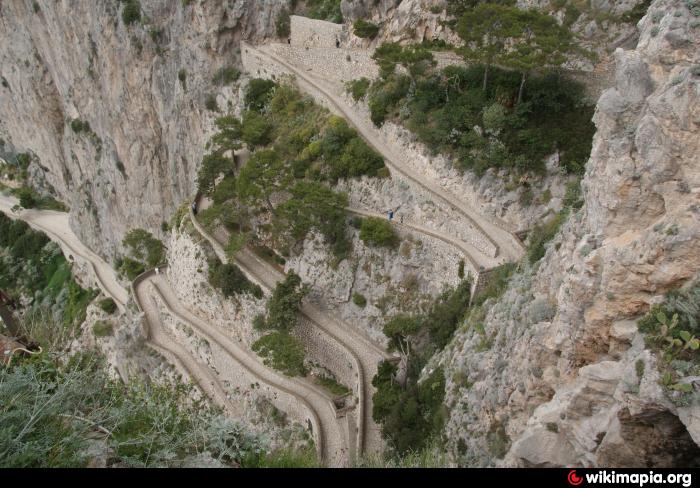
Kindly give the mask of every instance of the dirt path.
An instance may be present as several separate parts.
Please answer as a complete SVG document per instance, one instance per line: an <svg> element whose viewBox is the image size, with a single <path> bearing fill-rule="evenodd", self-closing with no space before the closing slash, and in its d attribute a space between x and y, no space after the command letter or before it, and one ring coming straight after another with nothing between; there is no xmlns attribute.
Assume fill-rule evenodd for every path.
<svg viewBox="0 0 700 488"><path fill-rule="evenodd" d="M413 169L401 163L401 159L396 153L383 139L376 128L372 126L353 110L337 92L342 89L329 82L297 67L281 59L267 45L255 46L242 42L242 49L249 49L262 56L270 62L278 65L296 76L298 85L304 90L315 96L319 96L325 100L328 107L332 111L342 116L351 123L372 147L385 157L385 162L389 168L426 190L459 212L478 229L485 239L497 247L498 251L497 255L503 255L509 260L517 260L524 254L524 248L518 239L508 231L495 224L494 219L486 217L477 212L467 203L460 200L458 196L449 193L435 182L427 181L425 176L417 174Z"/></svg>

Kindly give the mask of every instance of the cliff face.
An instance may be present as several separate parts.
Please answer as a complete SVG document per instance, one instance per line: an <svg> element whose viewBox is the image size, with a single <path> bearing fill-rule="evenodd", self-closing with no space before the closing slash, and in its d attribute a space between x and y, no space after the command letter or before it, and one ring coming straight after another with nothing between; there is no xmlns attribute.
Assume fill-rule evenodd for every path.
<svg viewBox="0 0 700 488"><path fill-rule="evenodd" d="M35 185L50 189L71 207L71 224L86 244L112 259L126 230L139 226L156 231L180 202L194 191L196 171L215 113L204 108L207 95L216 95L219 107L236 106L237 88L214 86L211 80L219 68L238 64L240 38L258 40L274 34L275 15L288 2L240 0L225 2L184 2L164 0L141 1L141 20L126 27L121 16L122 3L104 0L65 2L20 0L0 3L0 76L0 137L16 152L31 151L36 157L30 172ZM75 118L90 125L77 132L70 127Z"/></svg>
<svg viewBox="0 0 700 488"><path fill-rule="evenodd" d="M687 465L698 460L700 396L696 386L689 405L677 406L661 388L657 357L647 349L635 321L663 298L663 294L691 279L700 267L700 171L698 164L700 117L700 33L697 21L680 1L656 0L640 23L640 40L636 50L616 50L616 84L601 96L594 119L597 131L583 184L585 200L583 208L571 217L538 266L519 271L505 294L483 318L483 334L466 326L439 360L448 369L448 403L452 408L447 430L456 459L465 464L536 466L578 465L651 466Z"/></svg>

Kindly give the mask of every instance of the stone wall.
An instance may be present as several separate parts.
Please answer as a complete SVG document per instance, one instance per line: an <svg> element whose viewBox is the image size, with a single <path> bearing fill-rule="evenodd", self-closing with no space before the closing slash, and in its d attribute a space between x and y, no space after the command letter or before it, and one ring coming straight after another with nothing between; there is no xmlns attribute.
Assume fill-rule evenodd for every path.
<svg viewBox="0 0 700 488"><path fill-rule="evenodd" d="M291 15L291 44L296 47L309 48L335 48L336 40L344 42L347 36L343 24L337 24L326 21L311 19L306 17Z"/></svg>
<svg viewBox="0 0 700 488"><path fill-rule="evenodd" d="M379 74L377 64L372 58L373 50L315 47L301 47L277 44L269 46L277 55L299 67L315 75L325 79L339 81L343 83L364 77L371 79L377 78Z"/></svg>

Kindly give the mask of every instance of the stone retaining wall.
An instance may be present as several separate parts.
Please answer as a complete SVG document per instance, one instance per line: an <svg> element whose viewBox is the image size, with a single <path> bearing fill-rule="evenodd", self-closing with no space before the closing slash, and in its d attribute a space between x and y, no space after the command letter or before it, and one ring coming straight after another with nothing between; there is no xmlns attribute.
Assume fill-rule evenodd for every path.
<svg viewBox="0 0 700 488"><path fill-rule="evenodd" d="M315 48L335 48L336 39L344 43L348 33L344 32L344 25L326 21L311 19L306 17L291 15L291 42L292 46Z"/></svg>

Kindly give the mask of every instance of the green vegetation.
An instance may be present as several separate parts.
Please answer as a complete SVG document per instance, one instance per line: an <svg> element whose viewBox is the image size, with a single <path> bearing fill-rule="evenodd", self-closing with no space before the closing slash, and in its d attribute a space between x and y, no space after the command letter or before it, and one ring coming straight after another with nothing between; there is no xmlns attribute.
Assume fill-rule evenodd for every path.
<svg viewBox="0 0 700 488"><path fill-rule="evenodd" d="M113 327L111 323L107 321L101 320L97 320L93 325L92 329L94 336L100 338L110 336L113 334Z"/></svg>
<svg viewBox="0 0 700 488"><path fill-rule="evenodd" d="M221 67L215 74L212 81L215 85L222 86L229 85L233 83L238 80L240 76L240 72L237 68L233 67Z"/></svg>
<svg viewBox="0 0 700 488"><path fill-rule="evenodd" d="M442 428L447 414L443 403L445 391L445 379L442 369L438 369L418 385L414 377L407 380L406 386L400 385L394 378L397 371L396 366L385 361L380 363L379 370L372 383L378 389L373 398L373 418L382 425L382 432L395 454L402 455L421 449L430 441L431 437L438 435Z"/></svg>
<svg viewBox="0 0 700 488"><path fill-rule="evenodd" d="M252 295L256 298L263 298L263 290L256 284L250 282L243 272L235 264L229 263L223 264L218 258L214 258L209 261L209 282L212 287L220 290L225 297L230 297L239 294L248 293Z"/></svg>
<svg viewBox="0 0 700 488"><path fill-rule="evenodd" d="M139 0L122 0L123 5L121 14L123 23L128 26L140 20L141 18L141 6Z"/></svg>
<svg viewBox="0 0 700 488"><path fill-rule="evenodd" d="M366 21L362 19L359 19L354 22L353 29L354 34L358 37L362 38L371 39L375 38L379 31L379 26L370 22Z"/></svg>
<svg viewBox="0 0 700 488"><path fill-rule="evenodd" d="M353 292L352 299L353 303L359 307L364 308L367 304L367 300L365 296L357 292Z"/></svg>
<svg viewBox="0 0 700 488"><path fill-rule="evenodd" d="M339 24L343 23L343 18L340 6L342 0L308 0L306 4L308 8L308 17L313 19L324 20Z"/></svg>
<svg viewBox="0 0 700 488"><path fill-rule="evenodd" d="M218 112L220 111L216 97L216 95L210 93L205 95L205 99L204 104L206 109L213 112Z"/></svg>
<svg viewBox="0 0 700 488"><path fill-rule="evenodd" d="M178 79L184 91L186 88L187 72L185 68L183 68L178 71Z"/></svg>
<svg viewBox="0 0 700 488"><path fill-rule="evenodd" d="M213 458L227 465L236 465L264 450L262 442L193 394L192 388L181 383L131 382L126 384L109 378L102 360L90 355L81 355L62 361L50 354L44 353L31 358L14 361L11 367L0 367L0 423L3 427L0 433L0 467L84 467L91 461L90 446L94 446L96 437L104 444L108 466L155 467L180 467L185 458L206 452Z"/></svg>
<svg viewBox="0 0 700 488"><path fill-rule="evenodd" d="M367 245L375 247L385 247L394 248L398 245L399 239L390 222L386 219L372 217L362 218L360 226L360 239Z"/></svg>
<svg viewBox="0 0 700 488"><path fill-rule="evenodd" d="M149 232L143 229L133 229L127 233L122 242L127 251L127 256L120 259L116 266L121 273L131 280L146 270L165 263L165 247L161 241L156 238Z"/></svg>
<svg viewBox="0 0 700 488"><path fill-rule="evenodd" d="M376 50L374 57L379 66L381 76L369 89L368 103L372 120L378 127L389 119L399 120L435 153L441 152L451 156L461 170L471 170L480 175L491 168L504 169L518 173L531 172L542 174L546 171L544 159L555 152L559 154L561 166L569 173L581 174L590 152L594 127L591 121L594 107L586 99L582 85L558 74L559 66L573 55L590 55L577 47L568 28L559 25L553 17L534 9L520 10L511 2L494 2L453 1L447 8L457 18L452 25L466 43L459 51L471 65L467 67L449 66L440 71L435 70L431 44L401 46L395 43L385 43ZM407 74L396 73L397 63L405 67ZM358 100L362 92L358 86Z"/></svg>
<svg viewBox="0 0 700 488"><path fill-rule="evenodd" d="M289 376L305 376L308 372L304 365L305 353L303 346L297 339L287 333L274 331L265 335L256 341L252 347L253 351L262 357L264 364L277 370Z"/></svg>
<svg viewBox="0 0 700 488"><path fill-rule="evenodd" d="M544 257L546 250L544 245L554 238L559 231L561 227L568 217L568 210L564 209L545 222L537 225L530 231L527 253L528 260L532 265Z"/></svg>
<svg viewBox="0 0 700 488"><path fill-rule="evenodd" d="M245 468L317 468L322 466L316 455L316 451L311 447L304 449L282 449L269 453L259 452L248 456L242 461L241 466Z"/></svg>
<svg viewBox="0 0 700 488"><path fill-rule="evenodd" d="M666 295L663 303L653 306L647 315L638 321L639 330L644 333L646 345L656 352L660 358L659 365L662 375L662 383L672 400L679 406L686 406L692 401L693 395L692 383L683 379L700 375L700 278L696 277L680 289L670 292ZM638 373L643 371L643 366L637 366Z"/></svg>
<svg viewBox="0 0 700 488"><path fill-rule="evenodd" d="M351 390L331 376L322 375L317 377L316 378L316 382L325 388L333 394L341 397L351 393Z"/></svg>
<svg viewBox="0 0 700 488"><path fill-rule="evenodd" d="M216 121L218 131L208 144L209 153L203 159L198 176L199 191L212 198L215 204L200 213L201 221L209 227L223 226L231 232L239 233L255 246L263 235L260 228L250 234L255 227L253 217L263 211L270 214L270 224L263 230L277 249L287 250L303 240L312 229L322 234L338 261L345 258L351 246L345 231L347 196L329 189L328 183L335 183L340 179L364 176L377 176L384 167L383 158L366 145L359 135L340 118L333 116L289 85L277 85L271 81L252 79L245 94L246 110L241 121L231 116L220 117ZM232 153L244 144L254 152L237 174ZM215 188L214 182L224 176Z"/></svg>
<svg viewBox="0 0 700 488"><path fill-rule="evenodd" d="M278 283L268 302L266 314L256 317L254 323L256 330L271 331L259 339L253 344L253 350L263 358L265 364L278 370L290 376L306 376L307 370L304 364L305 354L303 346L297 339L290 335L291 331L295 328L298 322L303 297L308 293L308 287L302 284L301 279L296 273L290 270L285 279Z"/></svg>
<svg viewBox="0 0 700 488"><path fill-rule="evenodd" d="M12 220L0 212L0 288L14 298L21 298L27 303L25 313L29 315L48 308L62 327L68 331L74 331L84 320L87 306L95 296L95 291L82 289L73 278L71 272L71 265L62 254L59 246L49 240L47 236L40 232L32 230L26 223L20 220Z"/></svg>
<svg viewBox="0 0 700 488"><path fill-rule="evenodd" d="M26 209L34 208L44 210L52 210L56 211L67 212L68 208L66 205L50 196L43 196L39 194L33 189L26 186L12 189L10 193L19 199L19 206Z"/></svg>
<svg viewBox="0 0 700 488"><path fill-rule="evenodd" d="M112 298L107 297L99 301L98 305L101 310L108 314L112 314L117 310L117 306L115 302Z"/></svg>
<svg viewBox="0 0 700 488"><path fill-rule="evenodd" d="M71 129L77 134L84 132L91 132L91 127L87 121L83 121L79 119L73 119L70 124Z"/></svg>
<svg viewBox="0 0 700 488"><path fill-rule="evenodd" d="M355 101L358 101L364 99L371 84L370 80L364 77L351 81L346 84L346 89L352 96Z"/></svg>
<svg viewBox="0 0 700 488"><path fill-rule="evenodd" d="M279 12L276 18L275 23L276 33L278 37L283 38L288 38L291 33L291 24L290 13L288 9L284 8L279 11Z"/></svg>
<svg viewBox="0 0 700 488"><path fill-rule="evenodd" d="M373 417L381 426L383 435L396 454L401 455L424 448L441 431L446 415L443 403L445 380L442 369L438 369L418 383L422 370L432 355L441 350L448 344L461 320L469 310L470 281L463 281L456 289L444 292L432 305L427 313L419 315L398 315L386 322L384 332L389 339L389 350L400 352L407 362L407 377L403 385L396 380L397 367L389 362L382 362L372 384L378 389L373 398Z"/></svg>
<svg viewBox="0 0 700 488"><path fill-rule="evenodd" d="M483 89L484 66L459 67L450 65L438 73L418 77L415 81L415 89L410 89L413 82L408 75L391 74L370 86L368 102L373 122L380 126L387 118L398 118L432 151L445 153L455 158L459 168L482 174L490 168L502 168L520 173L528 172L545 173L544 158L555 152L559 153L561 166L570 173L581 174L590 152L594 127L591 121L594 106L586 104L582 85L556 74L531 76L521 102L516 104L520 82L518 73L490 67L488 89Z"/></svg>

